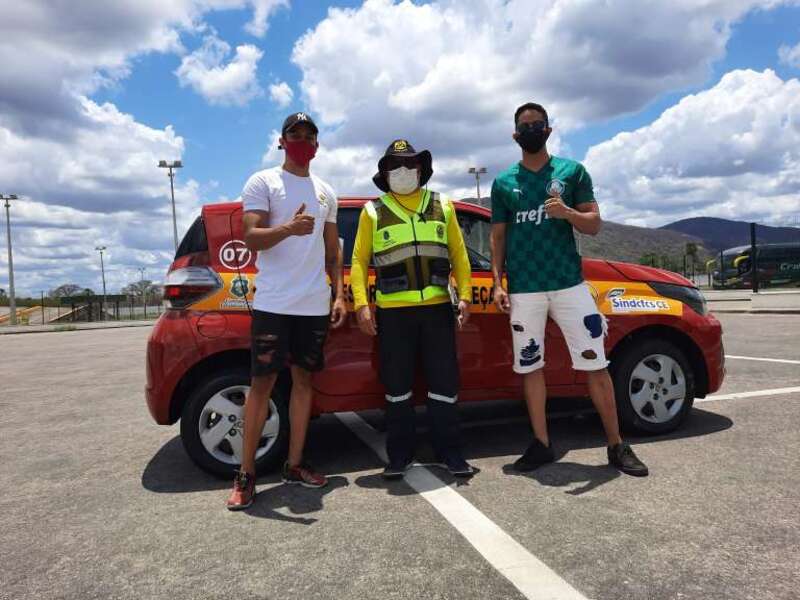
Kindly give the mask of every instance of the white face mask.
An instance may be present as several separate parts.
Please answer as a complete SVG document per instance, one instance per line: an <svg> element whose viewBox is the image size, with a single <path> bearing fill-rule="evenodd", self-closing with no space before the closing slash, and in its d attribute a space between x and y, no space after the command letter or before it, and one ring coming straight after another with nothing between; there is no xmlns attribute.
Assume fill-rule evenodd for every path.
<svg viewBox="0 0 800 600"><path fill-rule="evenodd" d="M392 192L403 195L409 194L415 191L419 186L419 173L418 169L409 169L405 167L400 167L388 172L388 183Z"/></svg>

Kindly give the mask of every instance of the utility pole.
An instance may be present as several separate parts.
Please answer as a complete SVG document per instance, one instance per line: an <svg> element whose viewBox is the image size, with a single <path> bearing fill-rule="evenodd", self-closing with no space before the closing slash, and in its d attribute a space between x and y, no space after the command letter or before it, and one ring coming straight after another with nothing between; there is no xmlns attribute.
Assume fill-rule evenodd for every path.
<svg viewBox="0 0 800 600"><path fill-rule="evenodd" d="M479 205L481 198L480 187L480 175L488 173L486 167L469 167L468 173L475 175L476 183L477 201Z"/></svg>
<svg viewBox="0 0 800 600"><path fill-rule="evenodd" d="M17 320L15 294L13 271L13 259L10 220L10 200L16 200L19 198L14 194L6 195L0 194L0 199L4 200L6 214L8 262L9 276L9 324L13 326L17 325Z"/></svg>
<svg viewBox="0 0 800 600"><path fill-rule="evenodd" d="M172 208L173 221L174 243L174 247L177 252L178 240L176 218L176 212L174 192L174 169L182 168L183 166L181 160L176 160L169 163L164 160L160 160L158 164L158 168L164 168L168 169L168 176L170 181Z"/></svg>
<svg viewBox="0 0 800 600"><path fill-rule="evenodd" d="M104 268L103 253L106 249L106 246L97 246L95 250L99 251L100 255L101 269L102 282L103 296L101 308L101 314L102 320L106 320L105 308L106 302L106 283L104 273Z"/></svg>
<svg viewBox="0 0 800 600"><path fill-rule="evenodd" d="M147 313L146 312L146 291L144 285L144 274L146 269L143 267L139 267L138 269L140 273L140 282L142 298L142 303L144 310L144 317L146 318Z"/></svg>

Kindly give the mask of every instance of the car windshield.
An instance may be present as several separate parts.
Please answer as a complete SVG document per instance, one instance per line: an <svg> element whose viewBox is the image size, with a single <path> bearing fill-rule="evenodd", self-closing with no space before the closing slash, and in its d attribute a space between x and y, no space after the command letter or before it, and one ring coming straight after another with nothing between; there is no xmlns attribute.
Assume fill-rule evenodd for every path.
<svg viewBox="0 0 800 600"><path fill-rule="evenodd" d="M458 220L462 230L467 248L472 270L491 270L489 242L490 223L487 219L478 215L466 212L459 212ZM344 266L350 266L352 258L353 248L361 208L349 207L338 210L337 223L340 238L343 240Z"/></svg>

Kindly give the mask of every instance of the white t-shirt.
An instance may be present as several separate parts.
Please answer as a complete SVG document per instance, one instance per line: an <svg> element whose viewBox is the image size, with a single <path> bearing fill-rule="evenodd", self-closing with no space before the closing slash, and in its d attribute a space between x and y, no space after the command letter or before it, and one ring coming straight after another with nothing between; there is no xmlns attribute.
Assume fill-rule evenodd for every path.
<svg viewBox="0 0 800 600"><path fill-rule="evenodd" d="M331 292L326 277L323 233L325 222L335 223L337 216L337 199L333 188L316 176L302 177L291 174L279 166L257 172L249 178L241 195L244 211L257 210L269 212L269 225L273 227L289 222L302 204L306 204L305 213L315 217L314 232L305 236L290 236L269 249L259 251L256 264L258 271L255 284L256 289L253 306L257 310L290 315L318 316L330 314Z"/></svg>

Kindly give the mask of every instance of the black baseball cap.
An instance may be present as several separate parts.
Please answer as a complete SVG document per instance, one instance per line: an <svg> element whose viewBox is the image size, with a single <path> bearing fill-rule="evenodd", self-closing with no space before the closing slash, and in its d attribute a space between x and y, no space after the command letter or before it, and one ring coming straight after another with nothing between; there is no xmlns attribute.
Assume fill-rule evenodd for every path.
<svg viewBox="0 0 800 600"><path fill-rule="evenodd" d="M315 134L318 134L318 128L310 116L303 112L298 112L290 115L286 118L282 126L281 135L283 136L292 128L299 123L306 123L312 128Z"/></svg>
<svg viewBox="0 0 800 600"><path fill-rule="evenodd" d="M384 155L378 162L378 171L373 178L373 181L378 188L385 192L389 192L389 186L385 176L387 169L387 162L392 158L409 158L416 159L419 163L421 168L420 179L420 186L424 186L429 180L433 174L431 153L427 150L416 152L413 146L406 139L396 139L388 147Z"/></svg>

